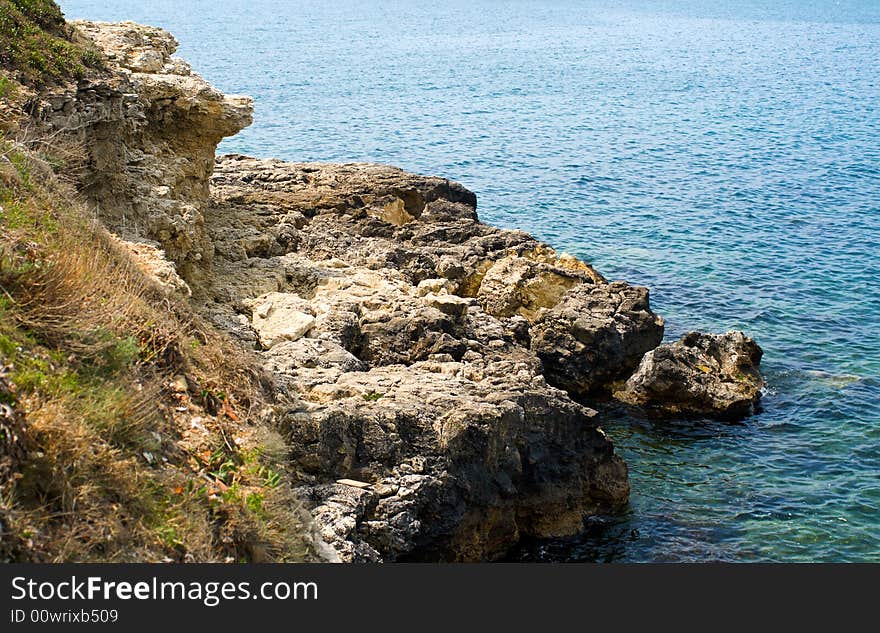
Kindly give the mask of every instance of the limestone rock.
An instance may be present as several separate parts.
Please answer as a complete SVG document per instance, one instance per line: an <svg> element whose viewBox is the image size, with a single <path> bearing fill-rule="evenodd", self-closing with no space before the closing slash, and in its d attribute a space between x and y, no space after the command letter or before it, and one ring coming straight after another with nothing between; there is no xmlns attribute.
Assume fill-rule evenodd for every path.
<svg viewBox="0 0 880 633"><path fill-rule="evenodd" d="M341 555L349 560L397 560L422 557L450 560L481 560L499 557L521 536L562 536L580 531L584 513L613 509L625 502L629 490L625 467L596 425L593 411L571 401L564 393L536 380L533 366L500 363L486 366L480 380L476 382L465 363L424 361L409 367L393 366L340 374L330 382L302 388L298 399L280 411L281 429L287 433L295 465L318 482L348 478L371 483L375 498L361 506L349 503L351 521L342 520L338 488L319 484L305 490L320 516L333 513L330 541L344 532ZM368 498L359 492L345 491L346 497Z"/></svg>
<svg viewBox="0 0 880 633"><path fill-rule="evenodd" d="M155 241L188 282L198 281L213 259L214 248L206 233L204 214L209 198L208 179L213 168L215 148L221 139L251 124L253 107L249 97L223 95L173 55L178 42L166 31L129 22L115 23L78 21L71 24L83 35L91 39L106 57L110 71L103 76L91 77L44 92L32 107L36 119L54 138L80 144L86 155L81 189L101 220L124 239Z"/></svg>
<svg viewBox="0 0 880 633"><path fill-rule="evenodd" d="M157 285L168 293L185 298L191 297L192 292L188 284L179 276L173 263L168 261L164 253L157 243L143 241L139 242L123 240L117 237L116 242L126 249L134 258L139 268L157 283Z"/></svg>
<svg viewBox="0 0 880 633"><path fill-rule="evenodd" d="M424 300L426 304L435 308L445 314L455 317L461 317L465 315L471 302L458 296L446 294L430 294L425 296Z"/></svg>
<svg viewBox="0 0 880 633"><path fill-rule="evenodd" d="M336 483L302 489L303 496L314 501L320 498L320 503L312 508L311 512L318 526L321 539L333 548L341 562L378 562L382 560L380 553L358 537L359 520L376 504L376 495L368 490Z"/></svg>
<svg viewBox="0 0 880 633"><path fill-rule="evenodd" d="M315 315L314 325L301 337L260 351L278 394L275 418L287 437L293 465L303 482L302 493L328 540L345 560L482 560L500 557L521 537L571 534L581 530L584 515L610 511L626 503L629 487L626 467L600 429L594 412L547 383L547 367L529 346L531 321L553 308L576 288L606 287L606 281L587 264L557 253L521 231L508 231L481 224L476 218L474 195L458 184L375 165L306 165L236 156L218 158L212 182L215 196L206 223L216 247L215 273L201 309L218 324L229 323L239 305L250 306L256 316L262 296L290 295L294 309ZM290 217L298 218L296 242L278 242L278 226L293 226ZM612 314L620 305L620 289L605 296ZM370 487L341 486L340 480L362 481ZM250 251L247 245L263 239L265 247Z"/></svg>
<svg viewBox="0 0 880 633"><path fill-rule="evenodd" d="M315 317L304 310L308 310L307 303L294 294L288 293L270 293L253 301L252 323L264 348L270 348L282 341L296 341L308 332L316 322Z"/></svg>
<svg viewBox="0 0 880 633"><path fill-rule="evenodd" d="M691 331L676 342L660 346L645 355L637 370L615 396L622 401L643 407L662 415L675 416L703 416L736 419L752 414L758 405L764 383L759 370L762 350L754 341L740 332L729 332L725 334L705 334Z"/></svg>
<svg viewBox="0 0 880 633"><path fill-rule="evenodd" d="M532 321L542 310L554 307L568 290L577 285L584 283L584 277L573 272L520 256L511 256L496 261L486 272L479 287L477 296L486 311L496 317L510 317L517 314Z"/></svg>
<svg viewBox="0 0 880 633"><path fill-rule="evenodd" d="M568 291L557 305L541 314L531 326L531 348L543 362L545 374L549 382L573 393L586 394L600 389L619 379L627 377L636 367L644 354L658 345L663 337L663 319L650 311L647 288L629 286L621 281L608 284L577 286Z"/></svg>

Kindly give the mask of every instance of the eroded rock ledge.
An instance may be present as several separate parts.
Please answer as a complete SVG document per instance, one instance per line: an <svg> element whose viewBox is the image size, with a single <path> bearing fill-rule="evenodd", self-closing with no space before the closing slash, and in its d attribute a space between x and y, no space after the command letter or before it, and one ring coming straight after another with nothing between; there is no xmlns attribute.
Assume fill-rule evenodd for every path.
<svg viewBox="0 0 880 633"><path fill-rule="evenodd" d="M100 219L111 229L127 239L150 242L160 247L183 275L196 278L213 259L213 247L205 234L204 211L209 195L208 184L217 145L222 138L234 134L252 123L253 104L250 97L222 94L192 70L188 63L173 55L179 43L167 31L130 22L116 23L77 21L71 24L92 40L105 55L111 72L85 78L72 85L58 86L44 92L30 107L36 121L54 131L46 136L54 144L79 144L70 150L72 155L82 152L83 170L79 185Z"/></svg>
<svg viewBox="0 0 880 633"><path fill-rule="evenodd" d="M173 55L177 42L163 30L132 24L76 23L107 55L112 72L43 94L32 109L39 124L83 143L89 151L80 188L105 223L129 243L132 251L167 291L189 300L218 327L257 351L275 389L276 403L261 415L284 431L301 491L324 537L345 561L497 559L523 536L558 536L580 531L585 514L614 511L628 501L628 472L586 401L627 382L622 399L642 405L642 394L674 393L650 386L660 380L689 380L691 365L711 364L712 378L674 408L680 414L731 381L725 345L687 352L655 350L663 338L663 320L651 311L647 289L608 281L588 264L556 251L523 232L498 229L477 221L476 196L458 183L371 164L299 164L234 155L213 159L218 141L251 123L251 100L221 95ZM670 356L677 364L672 372L650 373L651 360ZM755 365L761 355L748 352Z"/></svg>
<svg viewBox="0 0 880 633"><path fill-rule="evenodd" d="M629 490L626 468L597 424L594 411L575 401L559 386L588 393L632 372L642 355L662 340L662 320L649 311L647 290L605 280L587 264L558 253L523 232L497 229L477 221L475 196L455 182L413 175L388 166L295 164L237 156L219 157L212 179L214 197L205 217L216 252L213 283L195 290L213 321L261 351L280 398L275 413L290 442L291 455L307 485L302 488L327 538L347 560L393 560L415 558L474 560L498 557L522 536L556 536L580 531L584 514L613 510L626 502Z"/></svg>

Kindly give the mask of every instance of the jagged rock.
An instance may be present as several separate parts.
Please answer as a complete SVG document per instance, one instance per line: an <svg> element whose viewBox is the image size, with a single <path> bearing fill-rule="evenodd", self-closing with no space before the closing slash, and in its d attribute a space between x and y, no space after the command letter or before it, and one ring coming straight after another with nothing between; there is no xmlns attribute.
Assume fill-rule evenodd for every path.
<svg viewBox="0 0 880 633"><path fill-rule="evenodd" d="M573 287L584 283L585 276L524 257L512 256L497 260L486 272L479 286L477 296L486 311L496 317L510 317L516 314L532 320L543 310L554 307L566 292Z"/></svg>
<svg viewBox="0 0 880 633"><path fill-rule="evenodd" d="M690 415L737 419L752 414L759 402L764 383L758 367L762 356L762 350L752 339L739 332L729 332L725 334L706 334L691 331L676 342L662 345L646 354L637 370L615 396L622 401L643 407L660 414L673 416Z"/></svg>
<svg viewBox="0 0 880 633"><path fill-rule="evenodd" d="M370 508L376 506L376 495L368 490L338 483L333 483L300 490L304 498L312 502L312 515L316 521L321 539L333 548L341 562L378 562L382 560L380 553L358 537L358 526Z"/></svg>
<svg viewBox="0 0 880 633"><path fill-rule="evenodd" d="M288 438L293 464L307 483L302 492L344 560L481 560L500 556L521 537L569 534L580 530L585 514L607 511L625 503L629 488L626 468L598 427L594 413L545 381L546 366L529 347L531 320L553 308L575 288L605 287L608 283L588 265L556 252L524 233L488 227L476 220L474 196L457 184L374 165L306 165L228 155L219 159L212 180L216 197L208 212L208 227L217 246L215 274L203 307L218 323L227 322L238 305L255 306L253 299L268 291L295 294L297 305L315 315L315 323L299 341L280 343L262 352L280 398L276 419ZM244 245L262 236L272 239L293 214L298 218L296 243L248 254ZM606 298L617 312L627 287L619 284ZM345 479L367 482L371 488L345 490L334 482Z"/></svg>
<svg viewBox="0 0 880 633"><path fill-rule="evenodd" d="M466 314L471 302L458 296L446 294L428 294L423 298L426 304L439 310L445 314L455 317L462 317Z"/></svg>
<svg viewBox="0 0 880 633"><path fill-rule="evenodd" d="M431 295L448 294L454 287L448 280L439 278L437 279L426 279L419 282L416 288L417 295L424 297Z"/></svg>
<svg viewBox="0 0 880 633"><path fill-rule="evenodd" d="M341 548L343 556L362 561L357 552L376 552L384 561L428 556L451 560L476 560L499 557L521 536L559 536L580 531L584 513L611 509L624 503L629 493L625 466L596 425L594 413L540 380L533 365L501 362L481 365L479 373L469 363L424 361L410 367L396 366L378 368L365 372L344 372L321 384L299 379L300 396L280 413L281 427L288 436L294 462L305 474L319 480L349 478L369 482L378 495L374 503L362 506L345 524L345 539L354 546ZM308 490L318 512L339 511L338 488L319 485ZM340 518L335 517L332 533L339 533Z"/></svg>
<svg viewBox="0 0 880 633"><path fill-rule="evenodd" d="M586 394L604 387L614 381L628 376L638 364L643 355L663 341L663 319L650 311L647 288L630 286L622 282L615 282L610 284L580 285L569 290L557 305L541 314L530 327L531 348L542 361L548 381L573 393Z"/></svg>

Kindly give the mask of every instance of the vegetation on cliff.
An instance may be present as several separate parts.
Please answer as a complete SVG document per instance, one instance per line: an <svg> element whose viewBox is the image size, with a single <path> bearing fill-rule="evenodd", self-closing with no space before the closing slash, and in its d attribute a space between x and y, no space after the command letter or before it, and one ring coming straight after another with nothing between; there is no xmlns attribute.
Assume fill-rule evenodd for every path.
<svg viewBox="0 0 880 633"><path fill-rule="evenodd" d="M66 23L63 15L57 4L51 0L0 0L0 65L15 74L19 81L40 85L61 79L82 77L88 68L100 66L101 57L94 46L76 35ZM0 79L0 98L4 97L4 91L11 89L10 78Z"/></svg>
<svg viewBox="0 0 880 633"><path fill-rule="evenodd" d="M243 351L201 320L143 270L131 251L98 223L74 187L88 158L80 138L38 133L24 107L45 86L82 77L103 59L95 46L66 23L59 7L50 0L0 0L0 561L146 561L303 560L310 548L299 504L290 492L280 441L256 419L267 396L260 372Z"/></svg>
<svg viewBox="0 0 880 633"><path fill-rule="evenodd" d="M97 223L72 184L87 157L74 138L36 137L21 106L45 85L81 76L101 59L94 46L84 43L65 22L58 5L46 0L0 0L0 205L0 561L148 561L301 560L310 556L302 510L291 492L280 440L255 418L267 399L262 373L243 350L200 319L146 274L129 249Z"/></svg>
<svg viewBox="0 0 880 633"><path fill-rule="evenodd" d="M139 269L128 252L94 221L44 160L6 138L0 147L0 560L206 560L299 559L305 556L298 509L284 482L284 468L272 437L248 418L264 396L259 373L248 364L246 355L161 291Z"/></svg>
<svg viewBox="0 0 880 633"><path fill-rule="evenodd" d="M300 559L305 555L296 503L284 483L281 455L271 450L272 438L249 418L263 396L259 373L247 364L248 357L163 293L137 267L127 252L93 221L43 160L5 138L0 146L0 537L0 560L205 560Z"/></svg>

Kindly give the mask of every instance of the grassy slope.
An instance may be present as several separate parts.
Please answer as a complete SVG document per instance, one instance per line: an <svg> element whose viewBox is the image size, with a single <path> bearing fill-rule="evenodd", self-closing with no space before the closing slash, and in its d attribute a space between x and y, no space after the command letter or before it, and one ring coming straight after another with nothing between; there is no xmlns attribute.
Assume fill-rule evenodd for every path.
<svg viewBox="0 0 880 633"><path fill-rule="evenodd" d="M301 560L308 557L302 518L285 474L283 442L252 418L265 397L258 368L249 355L191 313L187 305L166 297L139 268L128 252L92 219L72 188L56 175L69 159L69 147L57 157L49 150L37 155L8 135L0 137L0 561ZM84 50L68 39L56 4L40 0L0 0L0 58L4 72L0 98L11 104L10 96L78 71L69 50ZM68 43L48 47L48 62L27 52L59 39Z"/></svg>
<svg viewBox="0 0 880 633"><path fill-rule="evenodd" d="M306 556L300 513L286 482L282 441L248 417L264 398L259 375L248 354L197 319L185 305L169 300L141 271L126 251L90 219L73 192L56 179L47 164L9 140L0 141L0 525L0 560L298 560Z"/></svg>

